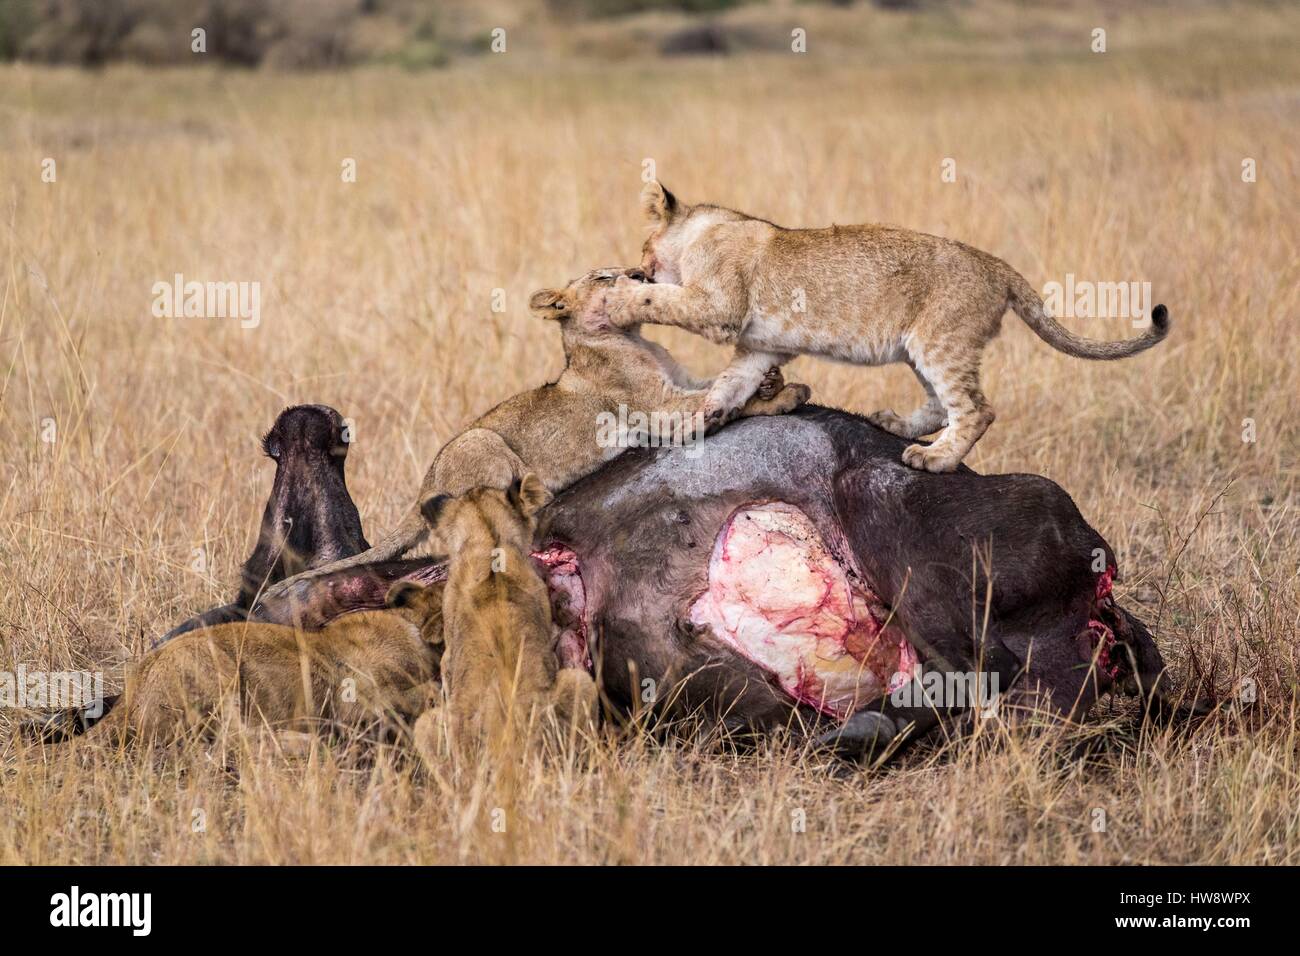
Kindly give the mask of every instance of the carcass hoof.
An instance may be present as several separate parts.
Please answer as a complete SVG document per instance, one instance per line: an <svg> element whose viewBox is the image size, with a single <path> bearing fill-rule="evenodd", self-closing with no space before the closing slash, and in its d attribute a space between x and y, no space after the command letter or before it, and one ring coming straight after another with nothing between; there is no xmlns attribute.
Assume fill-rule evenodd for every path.
<svg viewBox="0 0 1300 956"><path fill-rule="evenodd" d="M819 749L826 749L846 758L861 760L880 753L899 735L899 729L892 719L877 711L867 710L853 714L844 724L815 738L813 745Z"/></svg>

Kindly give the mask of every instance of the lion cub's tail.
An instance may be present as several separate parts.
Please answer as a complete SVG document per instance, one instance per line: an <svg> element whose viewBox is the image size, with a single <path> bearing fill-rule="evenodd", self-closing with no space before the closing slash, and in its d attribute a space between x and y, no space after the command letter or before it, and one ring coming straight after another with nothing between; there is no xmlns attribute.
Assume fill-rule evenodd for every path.
<svg viewBox="0 0 1300 956"><path fill-rule="evenodd" d="M1095 360L1111 360L1129 357L1150 348L1165 338L1170 326L1168 311L1162 303L1151 310L1150 325L1142 335L1129 340L1109 341L1095 340L1077 336L1058 322L1045 310L1041 297L1020 274L1007 266L1008 297L1007 304L1038 336L1054 348L1071 356Z"/></svg>

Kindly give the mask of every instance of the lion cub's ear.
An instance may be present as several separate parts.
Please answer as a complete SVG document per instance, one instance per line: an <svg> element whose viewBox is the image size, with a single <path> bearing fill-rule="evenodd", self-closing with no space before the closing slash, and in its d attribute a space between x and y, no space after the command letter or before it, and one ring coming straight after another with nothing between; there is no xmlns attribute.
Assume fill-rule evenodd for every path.
<svg viewBox="0 0 1300 956"><path fill-rule="evenodd" d="M426 642L436 646L442 644L442 594L440 590L428 587L409 580L399 580L390 587L384 599L387 608L415 613L422 621L422 634Z"/></svg>
<svg viewBox="0 0 1300 956"><path fill-rule="evenodd" d="M566 318L569 313L569 307L566 301L562 290L544 289L532 294L529 305L531 310L540 317L554 319Z"/></svg>
<svg viewBox="0 0 1300 956"><path fill-rule="evenodd" d="M641 193L641 203L644 215L652 224L665 223L672 219L679 209L679 204L674 195L669 192L659 181L655 180L645 184Z"/></svg>
<svg viewBox="0 0 1300 956"><path fill-rule="evenodd" d="M552 495L538 476L530 472L510 487L509 498L512 504L523 517L530 518L552 500Z"/></svg>
<svg viewBox="0 0 1300 956"><path fill-rule="evenodd" d="M436 529L445 506L451 500L451 496L447 494L440 494L429 498L421 503L420 508L421 513L430 529Z"/></svg>
<svg viewBox="0 0 1300 956"><path fill-rule="evenodd" d="M399 580L392 585L385 596L385 605L390 608L402 608L417 603L424 594L426 588L418 583L408 580Z"/></svg>

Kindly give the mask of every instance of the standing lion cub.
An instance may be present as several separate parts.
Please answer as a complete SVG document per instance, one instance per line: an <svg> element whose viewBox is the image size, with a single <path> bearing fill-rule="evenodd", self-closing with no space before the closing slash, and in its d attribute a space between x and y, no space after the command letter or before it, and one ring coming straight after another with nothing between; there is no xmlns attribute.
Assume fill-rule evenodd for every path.
<svg viewBox="0 0 1300 956"><path fill-rule="evenodd" d="M1134 355L1161 341L1168 332L1168 311L1160 304L1151 312L1151 326L1142 336L1126 341L1094 341L1074 335L1045 312L1040 297L1023 277L999 258L955 241L884 225L835 226L819 229L789 229L708 203L688 207L655 181L644 188L641 201L652 231L644 246L643 269L655 281L653 285L618 284L621 302L611 303L615 320L625 324L656 323L682 327L715 341L735 344L733 361L714 382L705 415L719 417L753 389L765 371L802 353L863 365L907 362L928 395L924 407L905 417L884 410L869 417L875 424L904 438L915 439L943 429L931 446L908 445L902 459L911 467L937 472L953 471L993 421L994 414L979 385L982 349L996 334L1009 307L1045 342L1068 355L1090 359L1116 359Z"/></svg>

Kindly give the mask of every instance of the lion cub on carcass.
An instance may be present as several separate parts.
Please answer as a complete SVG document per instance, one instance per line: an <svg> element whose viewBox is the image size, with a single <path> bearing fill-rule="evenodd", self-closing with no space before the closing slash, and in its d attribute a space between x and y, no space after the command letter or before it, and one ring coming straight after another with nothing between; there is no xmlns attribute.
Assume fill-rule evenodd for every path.
<svg viewBox="0 0 1300 956"><path fill-rule="evenodd" d="M558 492L625 450L598 442L598 423L604 415L638 410L690 422L698 416L708 395L708 383L696 383L664 348L641 337L638 323L612 324L605 305L617 278L636 284L646 279L639 269L594 270L560 290L540 290L531 296L530 307L536 316L559 321L567 366L556 381L513 396L489 411L440 450L424 478L414 507L393 532L370 549L355 556L299 574L268 589L267 599L284 597L302 583L344 568L398 558L424 541L430 529L419 509L422 503L440 495L456 496L476 487L505 488L532 471L551 492ZM728 415L774 415L789 411L808 400L807 386L783 383L777 368L755 378L752 389L740 396Z"/></svg>
<svg viewBox="0 0 1300 956"><path fill-rule="evenodd" d="M538 476L528 473L507 491L479 487L457 497L441 494L425 501L422 512L451 556L443 601L444 652L440 669L448 701L443 712L433 711L419 718L414 735L419 750L433 752L443 719L449 718L452 742L461 747L524 738L532 727L552 713L564 727L573 722L590 727L596 718L597 694L593 679L584 669L560 668L547 588L532 565L530 553L537 513L552 497Z"/></svg>
<svg viewBox="0 0 1300 956"><path fill-rule="evenodd" d="M333 619L319 632L305 633L283 625L260 623L230 623L184 633L148 654L129 670L122 700L86 734L90 738L106 736L120 742L139 737L170 744L193 730L211 736L222 717L236 717L274 731L305 731L321 720L354 727L369 720L412 721L440 696L438 676L442 640L441 589L428 589L409 581L397 581L389 590L386 609L354 612Z"/></svg>
<svg viewBox="0 0 1300 956"><path fill-rule="evenodd" d="M865 365L907 362L926 391L926 404L906 418L885 410L869 417L875 424L904 438L915 439L943 429L931 446L908 445L902 459L911 467L938 472L953 471L993 421L994 414L979 385L982 350L997 333L1008 306L1045 342L1068 355L1090 359L1119 359L1141 352L1162 340L1168 331L1168 310L1157 304L1146 333L1128 341L1094 341L1074 335L1045 312L1040 297L1022 276L999 258L955 241L884 225L835 226L821 229L789 229L714 205L686 206L655 181L643 188L642 204L652 231L644 246L643 267L656 284L630 287L620 281L619 302L610 304L615 322L674 324L716 341L737 345L731 365L715 379L706 414L718 418L742 396L751 392L765 371L802 353Z"/></svg>

